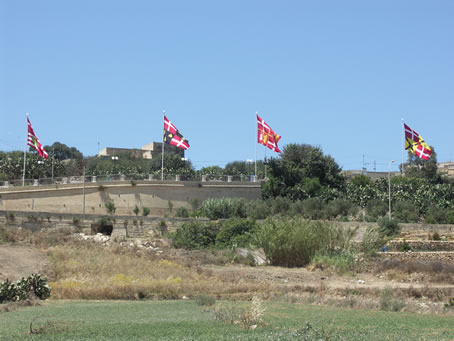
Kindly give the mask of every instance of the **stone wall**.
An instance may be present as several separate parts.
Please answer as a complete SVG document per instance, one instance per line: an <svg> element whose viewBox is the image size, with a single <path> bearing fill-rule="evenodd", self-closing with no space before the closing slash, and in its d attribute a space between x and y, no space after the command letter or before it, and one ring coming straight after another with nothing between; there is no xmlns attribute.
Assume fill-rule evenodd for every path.
<svg viewBox="0 0 454 341"><path fill-rule="evenodd" d="M421 261L437 261L450 262L454 262L454 252L446 252L440 251L442 252L385 252L379 253L382 258L386 259L404 261L414 260Z"/></svg>
<svg viewBox="0 0 454 341"><path fill-rule="evenodd" d="M146 207L150 209L150 215L159 216L171 215L171 211L183 206L189 208L191 200L196 199L202 201L211 198L242 198L253 200L261 198L261 189L259 183L229 182L222 183L196 182L179 182L143 181L131 182L121 181L123 182L89 183L85 185L85 197L83 193L83 184L56 185L33 187L12 187L0 189L0 210L9 211L44 212L67 214L83 213L83 204L85 198L85 214L107 214L106 203L112 201L116 208L115 215L134 215L133 210L137 204L138 208Z"/></svg>

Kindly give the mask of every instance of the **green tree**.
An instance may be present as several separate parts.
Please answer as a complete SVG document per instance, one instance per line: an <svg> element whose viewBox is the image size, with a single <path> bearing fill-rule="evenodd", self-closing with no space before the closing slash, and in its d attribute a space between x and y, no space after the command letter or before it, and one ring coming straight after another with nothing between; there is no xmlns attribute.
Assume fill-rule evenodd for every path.
<svg viewBox="0 0 454 341"><path fill-rule="evenodd" d="M409 151L408 154L408 161L404 164L405 176L410 177L417 178L421 178L425 179L434 184L442 182L442 176L438 173L437 156L434 147L430 146L432 150L432 154L428 160L424 160Z"/></svg>
<svg viewBox="0 0 454 341"><path fill-rule="evenodd" d="M54 155L55 159L61 160L74 159L82 159L83 155L78 149L74 147L70 147L65 144L58 142L54 142L53 144L49 146L49 145L44 146L44 148L48 153L50 158Z"/></svg>
<svg viewBox="0 0 454 341"><path fill-rule="evenodd" d="M280 158L272 158L269 163L269 180L261 187L264 198L282 196L288 197L294 200L317 196L323 188L340 188L344 185L345 180L341 173L341 169L332 157L328 155L324 155L321 148L305 144L288 144L284 148Z"/></svg>

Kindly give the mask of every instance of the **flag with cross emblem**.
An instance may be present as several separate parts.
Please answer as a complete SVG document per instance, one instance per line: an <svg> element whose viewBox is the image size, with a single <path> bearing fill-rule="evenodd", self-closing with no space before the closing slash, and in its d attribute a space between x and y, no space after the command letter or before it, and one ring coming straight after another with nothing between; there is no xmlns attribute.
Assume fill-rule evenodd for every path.
<svg viewBox="0 0 454 341"><path fill-rule="evenodd" d="M263 145L276 152L280 153L282 151L278 148L277 144L281 137L281 136L275 133L266 122L257 115L258 133L257 137L257 141L258 143Z"/></svg>
<svg viewBox="0 0 454 341"><path fill-rule="evenodd" d="M40 157L46 159L48 158L48 154L43 147L35 133L31 125L30 121L27 116L28 134L27 142L28 146L29 146L37 151Z"/></svg>
<svg viewBox="0 0 454 341"><path fill-rule="evenodd" d="M164 143L166 143L187 150L189 147L188 139L187 141L182 135L166 116L164 116L164 132L163 139Z"/></svg>
<svg viewBox="0 0 454 341"><path fill-rule="evenodd" d="M429 159L432 152L431 148L427 144L419 134L415 131L411 129L408 125L404 123L405 139L405 149L408 150L420 158L425 160Z"/></svg>

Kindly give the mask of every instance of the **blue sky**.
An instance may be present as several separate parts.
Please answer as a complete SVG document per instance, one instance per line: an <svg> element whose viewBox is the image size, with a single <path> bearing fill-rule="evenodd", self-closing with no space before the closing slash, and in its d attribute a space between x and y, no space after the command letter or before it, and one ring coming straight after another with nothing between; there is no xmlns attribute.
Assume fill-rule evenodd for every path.
<svg viewBox="0 0 454 341"><path fill-rule="evenodd" d="M321 146L324 152L333 156L343 169L360 169L365 161L368 169L386 170L390 160L401 161L402 139L401 118L435 147L440 162L454 159L453 141L454 105L454 1L362 1L134 1L41 1L0 0L0 150L23 149L25 141L25 113L29 112L34 129L43 145L57 141L76 147L86 155L95 155L100 147L137 147L162 139L162 110L192 144L186 154L197 168L212 165L223 165L229 161L254 159L256 135L256 111L281 137L280 146L290 143L304 143ZM264 147L258 145L258 159L264 158Z"/></svg>

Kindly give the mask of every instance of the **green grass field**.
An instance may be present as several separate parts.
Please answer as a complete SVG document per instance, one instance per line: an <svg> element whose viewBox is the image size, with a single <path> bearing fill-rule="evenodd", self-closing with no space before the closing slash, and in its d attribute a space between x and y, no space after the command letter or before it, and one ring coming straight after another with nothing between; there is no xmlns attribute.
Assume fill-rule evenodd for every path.
<svg viewBox="0 0 454 341"><path fill-rule="evenodd" d="M313 340L303 338L303 332L297 333L309 322L316 331L324 331L334 340L454 340L454 318L450 316L433 316L418 314L353 310L330 307L274 302L263 303L266 309L264 317L266 325L253 330L215 320L213 312L203 311L208 308L196 305L193 301L49 301L40 306L23 307L11 312L0 313L0 340L265 340ZM34 319L33 329L44 328L40 333L30 334L30 323ZM222 302L222 304L247 305L247 302Z"/></svg>

